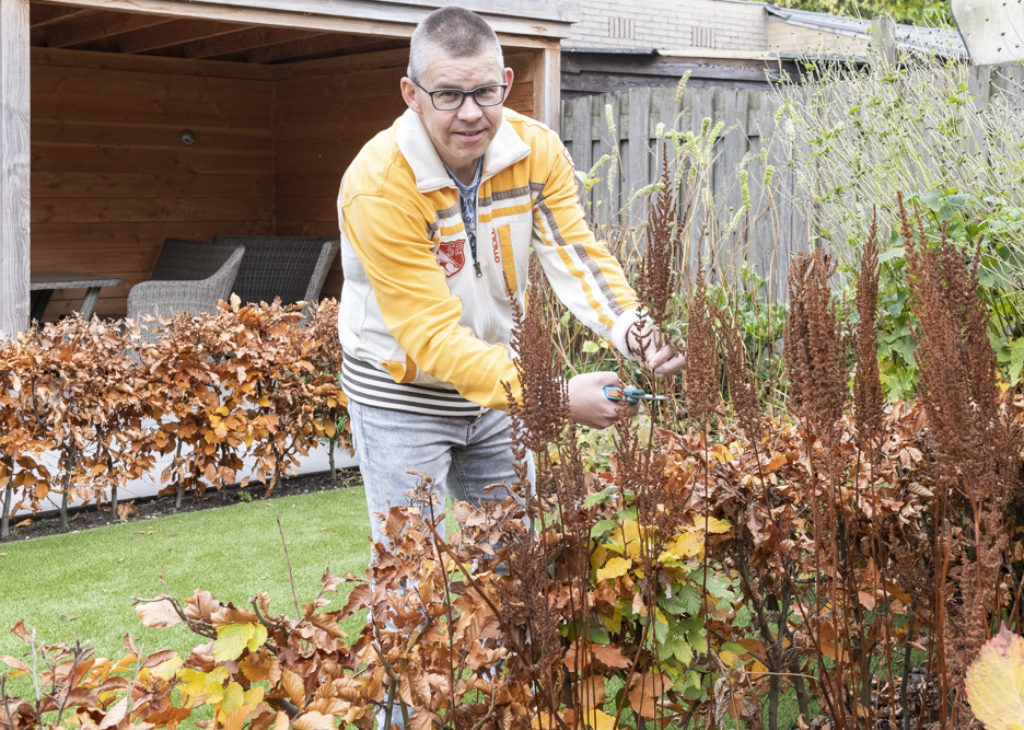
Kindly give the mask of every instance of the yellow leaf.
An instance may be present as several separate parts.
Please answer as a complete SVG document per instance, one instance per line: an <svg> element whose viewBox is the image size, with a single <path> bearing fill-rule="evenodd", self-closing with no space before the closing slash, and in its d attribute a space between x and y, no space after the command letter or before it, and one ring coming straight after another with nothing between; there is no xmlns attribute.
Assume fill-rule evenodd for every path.
<svg viewBox="0 0 1024 730"><path fill-rule="evenodd" d="M255 651L267 641L268 634L266 627L261 624L256 624L247 644L247 648L251 651Z"/></svg>
<svg viewBox="0 0 1024 730"><path fill-rule="evenodd" d="M748 670L749 674L754 678L756 678L760 675L767 674L768 670L766 666L756 659L749 665Z"/></svg>
<svg viewBox="0 0 1024 730"><path fill-rule="evenodd" d="M224 698L221 704L221 711L227 715L231 714L234 710L243 704L244 696L244 691L240 684L236 682L231 682L226 689L224 693Z"/></svg>
<svg viewBox="0 0 1024 730"><path fill-rule="evenodd" d="M596 708L586 708L583 714L583 724L593 730L615 730L616 726L615 718L601 710Z"/></svg>
<svg viewBox="0 0 1024 730"><path fill-rule="evenodd" d="M733 461L734 458L727 447L723 444L716 444L712 449L711 453L713 458L721 463L727 463Z"/></svg>
<svg viewBox="0 0 1024 730"><path fill-rule="evenodd" d="M703 553L705 539L703 534L699 532L684 532L676 537L670 546L668 552L678 559L696 556Z"/></svg>
<svg viewBox="0 0 1024 730"><path fill-rule="evenodd" d="M731 528L731 524L728 521L712 517L707 517L707 532L711 534L723 534L729 532ZM704 527L703 523L703 519L699 518L697 523L698 527Z"/></svg>
<svg viewBox="0 0 1024 730"><path fill-rule="evenodd" d="M171 681L183 663L183 659L180 655L176 655L153 668L151 671L152 675L157 677L166 681Z"/></svg>
<svg viewBox="0 0 1024 730"><path fill-rule="evenodd" d="M535 730L555 730L559 725L558 716L552 713L543 711L535 715L531 723L531 727Z"/></svg>
<svg viewBox="0 0 1024 730"><path fill-rule="evenodd" d="M232 660L239 658L255 633L256 625L248 623L236 623L216 627L217 637L213 646L213 659L218 662ZM264 641L266 636L266 631L264 630Z"/></svg>
<svg viewBox="0 0 1024 730"><path fill-rule="evenodd" d="M204 697L209 704L218 704L223 700L224 694L223 682L229 677L226 667L220 666L214 668L211 672L207 673L191 669L184 669L181 673L181 678L177 686L184 696L193 698Z"/></svg>
<svg viewBox="0 0 1024 730"><path fill-rule="evenodd" d="M969 704L975 715L985 726L987 730L1011 730L1016 727L1024 726L1024 638L1007 630L1002 624L999 633L983 645L977 657L966 672L966 686Z"/></svg>
<svg viewBox="0 0 1024 730"><path fill-rule="evenodd" d="M632 563L631 559L619 557L613 557L602 568L598 569L596 574L597 580L613 579L626 574Z"/></svg>
<svg viewBox="0 0 1024 730"><path fill-rule="evenodd" d="M727 650L722 650L718 655L724 665L728 667L734 666L739 657L734 653Z"/></svg>

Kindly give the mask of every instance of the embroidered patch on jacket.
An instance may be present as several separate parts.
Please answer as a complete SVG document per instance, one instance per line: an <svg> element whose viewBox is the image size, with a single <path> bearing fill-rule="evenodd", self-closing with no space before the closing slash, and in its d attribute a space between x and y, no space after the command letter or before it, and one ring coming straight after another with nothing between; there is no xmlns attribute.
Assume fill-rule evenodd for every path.
<svg viewBox="0 0 1024 730"><path fill-rule="evenodd" d="M453 239L455 240L442 241L439 243L437 253L438 262L444 271L446 278L450 278L462 270L465 264L465 257L464 246L467 239Z"/></svg>

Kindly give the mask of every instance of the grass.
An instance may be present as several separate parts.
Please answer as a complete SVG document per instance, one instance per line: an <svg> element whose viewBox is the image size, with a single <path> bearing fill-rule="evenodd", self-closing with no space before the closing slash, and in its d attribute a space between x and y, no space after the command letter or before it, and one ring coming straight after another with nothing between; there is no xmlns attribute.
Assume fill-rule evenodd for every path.
<svg viewBox="0 0 1024 730"><path fill-rule="evenodd" d="M183 599L199 588L207 589L219 600L247 607L250 599L261 590L269 595L272 614L291 614L295 612L284 549L276 521L280 519L292 566L298 603L310 602L320 590L320 579L327 567L336 575L365 573L369 557L369 525L362 488L357 487L248 503L0 545L0 655L26 656L27 645L7 630L21 620L36 633L38 645L87 638L99 655L115 658L124 655L123 637L128 632L144 654L171 648L185 655L204 640L179 626L154 630L143 626L134 612L132 597L152 597L164 591ZM366 618L357 614L344 628L349 635L357 634ZM341 585L331 607L339 607L348 591Z"/></svg>

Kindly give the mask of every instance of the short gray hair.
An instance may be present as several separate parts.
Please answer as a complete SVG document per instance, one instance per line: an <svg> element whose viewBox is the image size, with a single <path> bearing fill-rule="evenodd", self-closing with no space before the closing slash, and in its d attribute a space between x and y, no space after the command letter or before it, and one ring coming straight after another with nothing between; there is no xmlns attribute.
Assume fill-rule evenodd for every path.
<svg viewBox="0 0 1024 730"><path fill-rule="evenodd" d="M494 50L499 68L504 68L502 50L496 34L486 21L474 12L458 6L448 6L433 11L418 25L411 36L409 60L407 71L408 78L418 79L426 64L426 57L432 48L440 50L450 57L459 58L481 55L490 46Z"/></svg>

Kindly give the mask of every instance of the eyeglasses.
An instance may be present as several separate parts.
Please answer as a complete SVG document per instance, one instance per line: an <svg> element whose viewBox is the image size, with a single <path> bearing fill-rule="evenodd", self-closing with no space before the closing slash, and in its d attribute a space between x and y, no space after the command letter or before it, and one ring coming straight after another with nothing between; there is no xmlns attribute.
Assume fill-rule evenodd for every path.
<svg viewBox="0 0 1024 730"><path fill-rule="evenodd" d="M459 89L443 89L427 90L414 79L409 78L413 84L430 96L433 107L439 111L453 111L459 109L463 104L467 95L471 95L478 106L483 107L489 107L501 104L504 99L508 84L490 84L479 86L473 89L464 91Z"/></svg>

